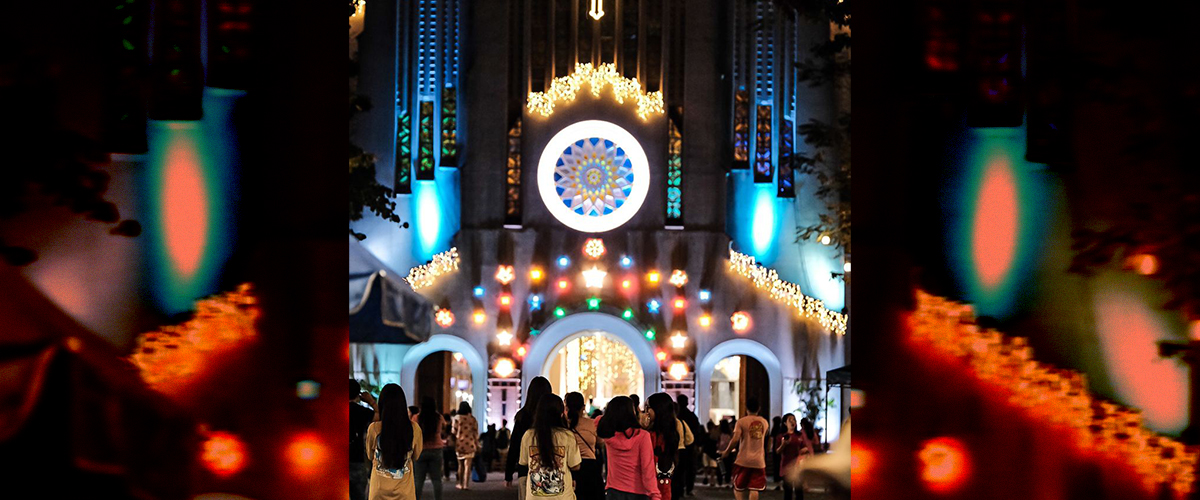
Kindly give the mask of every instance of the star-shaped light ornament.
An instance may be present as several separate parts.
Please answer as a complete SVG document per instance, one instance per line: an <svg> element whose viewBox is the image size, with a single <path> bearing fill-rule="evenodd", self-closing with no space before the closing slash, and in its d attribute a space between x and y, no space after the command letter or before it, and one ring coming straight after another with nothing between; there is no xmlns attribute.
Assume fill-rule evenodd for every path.
<svg viewBox="0 0 1200 500"><path fill-rule="evenodd" d="M596 288L598 289L603 287L603 281L607 274L607 272L594 267L588 270L582 272L585 282L585 286L588 288Z"/></svg>
<svg viewBox="0 0 1200 500"><path fill-rule="evenodd" d="M683 287L688 281L688 277L685 271L677 269L672 272L672 274L669 279L669 283L676 287Z"/></svg>
<svg viewBox="0 0 1200 500"><path fill-rule="evenodd" d="M497 281L504 285L507 285L512 282L515 277L515 272L512 265L499 265L495 277Z"/></svg>

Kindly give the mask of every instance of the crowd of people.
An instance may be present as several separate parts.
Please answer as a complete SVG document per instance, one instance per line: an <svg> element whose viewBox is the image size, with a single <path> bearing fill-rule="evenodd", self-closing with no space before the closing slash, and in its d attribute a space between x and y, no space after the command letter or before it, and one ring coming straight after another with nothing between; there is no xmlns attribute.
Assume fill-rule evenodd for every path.
<svg viewBox="0 0 1200 500"><path fill-rule="evenodd" d="M462 402L456 412L442 414L432 398L423 398L420 406L409 406L404 392L397 384L387 384L376 400L351 379L351 500L420 500L426 478L432 483L433 500L442 500L442 484L455 472L455 488L468 489L502 464L506 487L516 486L519 500L535 497L559 500L676 500L692 495L699 471L705 473L704 485L732 488L736 500L755 500L768 485L768 474L773 475L786 500L802 500L805 493L783 477L809 455L821 452L818 437L810 421L787 414L767 422L755 397L745 400L746 415L701 425L698 417L688 408L688 396L657 393L648 397L643 408L637 395L613 397L604 408L588 411L584 396L577 392L557 396L546 378L536 376L530 383L510 434L505 420L498 430L493 423L482 433L468 403Z"/></svg>

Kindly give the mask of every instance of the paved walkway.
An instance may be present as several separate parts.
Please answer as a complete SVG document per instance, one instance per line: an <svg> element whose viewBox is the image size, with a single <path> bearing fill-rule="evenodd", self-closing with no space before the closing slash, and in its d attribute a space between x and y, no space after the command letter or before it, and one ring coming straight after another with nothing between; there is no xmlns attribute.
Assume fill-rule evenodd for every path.
<svg viewBox="0 0 1200 500"><path fill-rule="evenodd" d="M493 472L488 475L488 481L481 483L471 483L471 490L459 490L454 487L454 479L443 482L443 500L514 500L518 497L515 488L505 488L503 480L503 473ZM696 486L694 491L695 497L685 497L685 500L734 500L732 489L704 486L701 479ZM773 481L767 491L762 492L759 496L760 500L783 500L783 490L775 490ZM434 500L431 483L426 481L421 497L422 500ZM828 500L828 496L819 492L810 492L804 495L804 500Z"/></svg>

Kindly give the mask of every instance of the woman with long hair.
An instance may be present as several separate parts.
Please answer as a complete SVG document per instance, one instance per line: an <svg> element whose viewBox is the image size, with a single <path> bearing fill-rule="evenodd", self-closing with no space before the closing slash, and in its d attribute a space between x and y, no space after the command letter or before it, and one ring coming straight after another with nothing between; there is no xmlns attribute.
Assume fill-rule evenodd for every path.
<svg viewBox="0 0 1200 500"><path fill-rule="evenodd" d="M578 392L571 392L566 395L565 400L567 419L567 428L572 431L581 454L582 460L575 482L576 488L576 497L582 500L602 500L603 482L601 475L601 468L597 458L597 441L596 426L593 420L585 414L585 403L584 396Z"/></svg>
<svg viewBox="0 0 1200 500"><path fill-rule="evenodd" d="M465 400L459 404L458 415L454 417L452 425L452 433L456 438L456 447L455 451L458 463L457 478L458 482L455 486L459 489L469 489L471 464L474 457L479 448L479 435L478 422L471 413L471 407Z"/></svg>
<svg viewBox="0 0 1200 500"><path fill-rule="evenodd" d="M581 461L580 451L573 435L566 427L564 416L564 402L555 394L545 394L538 403L533 424L530 430L523 435L520 450L519 464L528 467L525 497L530 498L565 500L575 500L575 493L571 471L579 469Z"/></svg>
<svg viewBox="0 0 1200 500"><path fill-rule="evenodd" d="M671 500L672 490L672 476L678 460L678 451L681 438L679 430L681 425L675 417L674 401L666 393L656 393L647 398L647 410L644 417L651 435L656 464L657 481L662 500Z"/></svg>
<svg viewBox="0 0 1200 500"><path fill-rule="evenodd" d="M509 440L509 450L506 457L505 476L505 483L506 487L512 486L512 477L515 472L518 477L518 500L525 500L526 487L524 482L528 473L528 468L518 464L521 440L526 432L532 425L538 404L544 395L552 393L552 387L546 377L538 376L532 379L523 397L524 406L517 413L514 417L514 428Z"/></svg>
<svg viewBox="0 0 1200 500"><path fill-rule="evenodd" d="M420 500L426 475L433 484L434 500L442 500L442 484L443 450L445 443L443 432L443 418L436 406L432 397L425 397L421 399L420 412L415 416L424 437L423 450L416 461L414 467L416 500Z"/></svg>
<svg viewBox="0 0 1200 500"><path fill-rule="evenodd" d="M732 426L729 419L722 419L718 425L720 436L718 442L718 484L723 486L732 487L731 475L734 456L720 456L719 452L728 448L729 443L732 439Z"/></svg>
<svg viewBox="0 0 1200 500"><path fill-rule="evenodd" d="M780 470L787 471L796 466L797 462L803 461L806 456L812 454L812 445L806 433L798 432L798 425L794 414L788 413L783 418L783 429L780 434L774 451L781 457ZM793 494L793 485L787 481L783 481L784 500L792 500ZM801 487L795 489L796 500L803 500L805 490Z"/></svg>
<svg viewBox="0 0 1200 500"><path fill-rule="evenodd" d="M604 439L607 452L607 474L606 495L607 500L662 500L655 473L655 460L652 440L649 432L642 429L632 401L626 396L618 396L609 401L597 430L598 437Z"/></svg>
<svg viewBox="0 0 1200 500"><path fill-rule="evenodd" d="M414 425L408 417L407 400L402 388L395 384L387 384L382 388L378 402L379 420L370 424L364 439L368 458L373 462L367 497L371 500L415 500L416 496L412 472L414 468L413 456L419 456L423 450L423 439L421 429Z"/></svg>

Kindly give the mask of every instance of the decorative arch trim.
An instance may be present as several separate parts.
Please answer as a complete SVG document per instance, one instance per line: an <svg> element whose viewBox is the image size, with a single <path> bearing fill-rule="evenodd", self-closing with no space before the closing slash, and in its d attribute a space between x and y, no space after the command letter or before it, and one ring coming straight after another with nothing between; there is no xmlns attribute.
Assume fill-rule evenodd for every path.
<svg viewBox="0 0 1200 500"><path fill-rule="evenodd" d="M783 377L780 362L773 352L761 343L746 338L736 338L721 343L709 350L700 357L695 375L696 385L696 402L697 414L703 419L707 418L711 402L711 391L707 390L711 385L711 378L716 365L719 361L729 356L742 355L752 357L764 366L768 375L770 398L769 415L781 415L783 411Z"/></svg>
<svg viewBox="0 0 1200 500"><path fill-rule="evenodd" d="M482 423L486 422L487 382L487 375L488 367L484 359L473 345L464 339L456 336L445 334L434 334L427 341L413 346L404 356L401 368L400 383L406 394L410 399L410 404L418 404L411 399L415 393L415 376L419 363L428 355L439 351L458 352L462 353L470 368L472 376L472 391L474 402L472 406L472 413L478 421Z"/></svg>
<svg viewBox="0 0 1200 500"><path fill-rule="evenodd" d="M660 391L660 370L653 350L637 328L621 318L604 313L594 312L581 312L556 320L544 328L539 335L529 342L529 349L522 367L522 388L527 387L532 378L542 374L546 367L550 357L562 343L573 338L582 331L597 330L606 332L626 344L634 354L642 368L644 385L643 392L646 396Z"/></svg>

